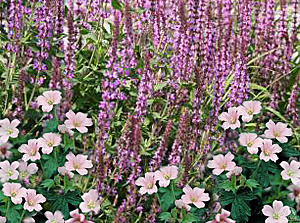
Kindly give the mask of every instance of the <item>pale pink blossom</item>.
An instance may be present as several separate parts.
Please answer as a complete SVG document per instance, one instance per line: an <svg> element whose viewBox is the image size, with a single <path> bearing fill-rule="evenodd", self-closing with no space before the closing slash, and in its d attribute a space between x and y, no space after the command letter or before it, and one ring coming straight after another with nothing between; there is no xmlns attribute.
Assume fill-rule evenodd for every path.
<svg viewBox="0 0 300 223"><path fill-rule="evenodd" d="M222 126L225 130L229 128L235 129L240 127L240 121L238 119L240 115L238 114L237 109L236 107L232 107L228 109L228 113L226 112L221 113L218 118L219 120L224 121L225 121Z"/></svg>
<svg viewBox="0 0 300 223"><path fill-rule="evenodd" d="M95 214L96 215L99 213L100 209L100 205L101 201L98 199L99 195L99 193L94 189L93 189L88 192L89 193L84 193L82 196L83 202L80 203L79 207L83 213L87 213L91 211L93 211Z"/></svg>
<svg viewBox="0 0 300 223"><path fill-rule="evenodd" d="M159 181L159 185L162 187L166 187L170 184L170 180L175 179L177 178L178 172L178 167L174 166L164 166L166 167L161 167L160 170L159 170L154 173L155 175L155 179Z"/></svg>
<svg viewBox="0 0 300 223"><path fill-rule="evenodd" d="M70 215L72 218L64 222L67 223L94 223L91 221L86 220L84 215L83 214L79 214L79 210L77 209L75 210L70 212Z"/></svg>
<svg viewBox="0 0 300 223"><path fill-rule="evenodd" d="M225 156L221 154L218 155L213 157L213 160L208 161L208 165L206 165L210 168L214 168L213 172L211 172L215 175L219 175L224 171L232 171L235 167L236 165L234 161L233 163L234 155L230 152L225 155Z"/></svg>
<svg viewBox="0 0 300 223"><path fill-rule="evenodd" d="M180 200L175 200L175 206L180 209L184 208L188 211L190 211L191 207L191 206L183 202L182 199L178 199Z"/></svg>
<svg viewBox="0 0 300 223"><path fill-rule="evenodd" d="M46 202L46 198L44 196L40 194L36 194L36 190L32 189L27 189L27 193L25 197L25 202L23 207L24 209L30 211L28 212L32 212L33 210L37 211L41 211L42 210L42 206L39 204Z"/></svg>
<svg viewBox="0 0 300 223"><path fill-rule="evenodd" d="M7 221L6 217L4 217L0 216L0 223L6 223L6 219Z"/></svg>
<svg viewBox="0 0 300 223"><path fill-rule="evenodd" d="M289 128L287 128L287 124L282 123L280 122L276 124L271 120L269 120L266 124L267 128L268 128L264 133L266 137L272 139L276 138L279 142L284 143L288 142L288 140L286 136L291 136L292 134L292 130Z"/></svg>
<svg viewBox="0 0 300 223"><path fill-rule="evenodd" d="M267 161L271 160L275 162L279 159L276 153L280 153L282 150L282 149L279 145L275 144L272 144L272 140L268 139L264 139L262 142L263 145L261 147L262 152L260 154L260 159L266 161L264 162L269 162Z"/></svg>
<svg viewBox="0 0 300 223"><path fill-rule="evenodd" d="M299 205L300 201L300 184L295 185L293 184L290 185L286 188L292 192L293 193L288 194L287 197L292 201L294 201L295 200Z"/></svg>
<svg viewBox="0 0 300 223"><path fill-rule="evenodd" d="M257 154L258 152L258 147L262 147L262 145L263 139L262 139L256 136L258 135L254 133L241 133L238 140L242 146L246 146L249 153L252 154Z"/></svg>
<svg viewBox="0 0 300 223"><path fill-rule="evenodd" d="M146 174L145 172L145 177L139 177L135 182L136 185L141 187L139 191L142 195L146 193L151 194L158 192L156 191L158 190L156 185L155 184L157 180L155 178L155 174L152 172L147 172Z"/></svg>
<svg viewBox="0 0 300 223"><path fill-rule="evenodd" d="M59 134L53 133L45 133L41 139L40 137L37 141L38 146L42 148L42 152L45 154L49 154L53 151L53 147L60 145L61 141L61 138Z"/></svg>
<svg viewBox="0 0 300 223"><path fill-rule="evenodd" d="M62 98L61 96L61 92L57 91L47 91L43 92L43 95L38 96L36 100L38 104L38 106L42 106L42 111L45 112L49 112L53 109L53 105L59 104Z"/></svg>
<svg viewBox="0 0 300 223"><path fill-rule="evenodd" d="M16 127L20 124L20 121L16 119L15 118L12 122L8 121L10 120L6 118L2 120L0 120L0 139L1 143L6 143L8 141L9 137L13 138L17 138L19 133L19 131Z"/></svg>
<svg viewBox="0 0 300 223"><path fill-rule="evenodd" d="M210 200L209 195L208 193L204 193L205 189L200 188L196 187L192 189L189 185L186 185L183 189L183 191L185 194L181 196L182 201L186 204L193 204L198 208L203 208L205 205L203 201L208 201Z"/></svg>
<svg viewBox="0 0 300 223"><path fill-rule="evenodd" d="M64 217L62 213L63 212L57 211L56 210L54 214L49 211L46 211L45 214L44 214L47 219L48 220L44 223L64 223Z"/></svg>
<svg viewBox="0 0 300 223"><path fill-rule="evenodd" d="M254 114L259 114L262 108L261 106L261 102L257 101L245 101L242 106L240 106L237 108L239 116L240 115L242 115L242 119L244 122L248 122L252 120Z"/></svg>
<svg viewBox="0 0 300 223"><path fill-rule="evenodd" d="M63 125L58 125L58 128L59 132L63 134L67 132L68 135L73 136L74 133L75 132L67 128L65 124L61 124Z"/></svg>
<svg viewBox="0 0 300 223"><path fill-rule="evenodd" d="M15 180L18 178L19 174L20 173L16 170L19 166L19 162L15 161L10 164L9 161L5 160L6 161L0 162L0 180L2 183L6 182L10 179Z"/></svg>
<svg viewBox="0 0 300 223"><path fill-rule="evenodd" d="M220 211L222 212L216 215L214 220L213 221L209 221L206 223L235 223L235 221L231 219L227 218L230 216L230 212L224 209L223 209Z"/></svg>
<svg viewBox="0 0 300 223"><path fill-rule="evenodd" d="M232 170L227 173L226 174L227 177L230 178L234 175L237 176L239 176L242 172L242 167L235 166L233 170Z"/></svg>
<svg viewBox="0 0 300 223"><path fill-rule="evenodd" d="M71 109L70 111L66 113L66 115L68 119L64 122L65 126L69 129L76 129L81 133L85 133L89 130L85 127L87 126L91 126L93 124L91 118L87 118L87 114L86 114L79 112L76 115Z"/></svg>
<svg viewBox="0 0 300 223"><path fill-rule="evenodd" d="M29 141L28 139L28 144L24 144L19 147L18 151L24 154L22 158L25 162L29 160L34 161L39 160L41 157L39 151L39 147L37 143L38 141L35 139L30 139Z"/></svg>
<svg viewBox="0 0 300 223"><path fill-rule="evenodd" d="M292 160L290 164L285 161L282 161L280 164L280 166L284 169L281 173L282 179L287 180L291 179L292 183L296 185L300 183L300 171L299 166L300 168L300 162L298 162L294 160Z"/></svg>
<svg viewBox="0 0 300 223"><path fill-rule="evenodd" d="M21 161L20 160L20 164L18 169L20 174L19 175L19 179L24 180L22 179L28 178L32 175L36 173L38 171L38 167L37 164L33 163L32 163L28 165L27 166L27 162Z"/></svg>
<svg viewBox="0 0 300 223"><path fill-rule="evenodd" d="M89 156L80 154L76 156L71 152L66 156L67 161L68 160L65 164L65 166L68 171L72 171L76 170L80 175L85 175L89 172L85 169L89 168L92 168L93 166L91 161L86 159L89 158L87 157Z"/></svg>
<svg viewBox="0 0 300 223"><path fill-rule="evenodd" d="M35 223L35 222L34 218L30 217L25 217L22 221L22 223Z"/></svg>
<svg viewBox="0 0 300 223"><path fill-rule="evenodd" d="M289 216L291 212L289 207L287 206L283 206L283 203L280 201L274 200L272 208L270 205L264 205L262 211L263 214L268 217L265 222L268 223L288 223L287 215L288 216Z"/></svg>
<svg viewBox="0 0 300 223"><path fill-rule="evenodd" d="M4 143L3 144L0 140L0 157L2 160L5 159L10 159L8 158L12 157L13 153L9 150L14 146L12 144L8 142Z"/></svg>
<svg viewBox="0 0 300 223"><path fill-rule="evenodd" d="M72 172L67 170L65 166L61 166L63 167L58 167L58 173L63 176L66 174L71 178L74 176L74 172L73 174Z"/></svg>
<svg viewBox="0 0 300 223"><path fill-rule="evenodd" d="M26 191L28 191L24 188L21 187L23 186L19 183L5 183L3 184L3 188L2 190L4 195L10 197L11 197L12 202L15 204L21 204L22 202L22 198L26 196Z"/></svg>

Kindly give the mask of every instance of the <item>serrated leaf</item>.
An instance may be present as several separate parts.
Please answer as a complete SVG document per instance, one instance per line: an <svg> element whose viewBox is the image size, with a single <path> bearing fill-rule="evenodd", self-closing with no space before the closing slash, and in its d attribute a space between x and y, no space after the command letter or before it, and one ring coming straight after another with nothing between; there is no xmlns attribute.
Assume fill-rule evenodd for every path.
<svg viewBox="0 0 300 223"><path fill-rule="evenodd" d="M47 179L51 178L51 177L55 171L57 171L58 166L55 159L51 156L47 157L48 160L45 163L43 167L44 171L44 177Z"/></svg>
<svg viewBox="0 0 300 223"><path fill-rule="evenodd" d="M248 179L250 180L247 180L245 186L250 188L252 192L253 188L257 188L255 187L259 186L259 184L256 180L252 179Z"/></svg>
<svg viewBox="0 0 300 223"><path fill-rule="evenodd" d="M199 219L191 213L186 213L188 214L184 215L182 222L182 223L197 222Z"/></svg>
<svg viewBox="0 0 300 223"><path fill-rule="evenodd" d="M251 209L244 200L239 197L236 197L233 202L232 204L231 213L232 218L236 220L237 223L244 222L248 222L248 216L251 216Z"/></svg>
<svg viewBox="0 0 300 223"><path fill-rule="evenodd" d="M169 211L167 210L171 207L170 206L174 204L175 200L173 194L171 190L167 190L162 196L160 200L161 200L161 208L163 212Z"/></svg>
<svg viewBox="0 0 300 223"><path fill-rule="evenodd" d="M235 179L227 180L226 180L220 184L220 188L227 190L235 191L236 183L236 179L237 178L233 177Z"/></svg>
<svg viewBox="0 0 300 223"><path fill-rule="evenodd" d="M300 156L300 152L295 149L294 147L287 143L283 144L281 143L278 145L282 148L282 152L279 154L289 158L290 157L295 157Z"/></svg>
<svg viewBox="0 0 300 223"><path fill-rule="evenodd" d="M50 120L46 122L46 127L43 132L46 133L48 133L57 132L58 122L59 121L55 118L54 118L50 119Z"/></svg>
<svg viewBox="0 0 300 223"><path fill-rule="evenodd" d="M73 139L71 138L70 137L66 132L64 135L64 151L66 152L69 148L73 148Z"/></svg>
<svg viewBox="0 0 300 223"><path fill-rule="evenodd" d="M53 204L51 208L51 211L54 212L57 210L61 211L63 214L65 219L68 219L69 215L69 210L68 203L64 196L61 196L60 198L59 196Z"/></svg>
<svg viewBox="0 0 300 223"><path fill-rule="evenodd" d="M21 215L19 211L17 211L16 207L12 205L11 205L8 212L6 214L7 219L9 223L21 222L20 221L20 219Z"/></svg>
<svg viewBox="0 0 300 223"><path fill-rule="evenodd" d="M171 213L168 212L165 212L161 213L158 217L159 219L165 221L170 219L171 217Z"/></svg>
<svg viewBox="0 0 300 223"><path fill-rule="evenodd" d="M44 180L41 184L41 186L45 187L45 189L46 187L48 192L50 188L55 185L54 181L51 179L48 179Z"/></svg>

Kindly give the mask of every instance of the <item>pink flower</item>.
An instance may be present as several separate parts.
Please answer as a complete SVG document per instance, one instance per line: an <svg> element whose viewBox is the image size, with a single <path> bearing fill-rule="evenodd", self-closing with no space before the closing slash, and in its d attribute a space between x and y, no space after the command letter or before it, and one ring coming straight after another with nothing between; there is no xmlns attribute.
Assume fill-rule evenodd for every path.
<svg viewBox="0 0 300 223"><path fill-rule="evenodd" d="M67 128L65 124L61 124L63 125L58 125L58 129L60 133L64 134L66 131L69 136L73 136L74 133L75 132Z"/></svg>
<svg viewBox="0 0 300 223"><path fill-rule="evenodd" d="M95 212L95 216L96 215L99 213L100 209L100 203L101 203L99 199L98 200L99 194L97 191L98 190L92 189L94 190L90 190L88 193L84 193L82 197L83 201L84 202L80 203L79 207L83 213L86 213L91 211Z"/></svg>
<svg viewBox="0 0 300 223"><path fill-rule="evenodd" d="M248 122L252 120L254 114L259 114L262 108L261 106L261 102L257 101L245 101L242 106L240 106L237 108L239 116L240 115L242 115L242 119L244 122Z"/></svg>
<svg viewBox="0 0 300 223"><path fill-rule="evenodd" d="M20 124L20 121L16 119L15 119L11 122L7 118L3 120L0 120L0 126L1 124L0 131L0 140L2 143L6 143L8 141L9 137L13 138L17 138L19 133L19 131L16 127Z"/></svg>
<svg viewBox="0 0 300 223"><path fill-rule="evenodd" d="M2 190L4 195L10 197L11 197L12 202L15 204L21 204L22 202L22 198L26 196L26 191L28 191L24 188L21 188L21 184L17 183L5 183L3 184L3 188Z"/></svg>
<svg viewBox="0 0 300 223"><path fill-rule="evenodd" d="M44 135L43 133L43 138L39 138L37 141L37 145L42 148L42 152L45 154L49 154L53 151L53 147L60 145L61 141L61 138L59 134L53 133L45 133Z"/></svg>
<svg viewBox="0 0 300 223"><path fill-rule="evenodd" d="M299 205L300 201L300 184L295 185L293 184L290 185L286 188L292 192L293 193L291 193L287 195L290 200L294 201L295 200Z"/></svg>
<svg viewBox="0 0 300 223"><path fill-rule="evenodd" d="M291 179L292 183L296 185L300 183L300 171L299 166L300 168L300 162L298 162L294 160L293 159L289 165L286 161L282 161L280 164L280 166L284 169L281 173L282 179L287 180Z"/></svg>
<svg viewBox="0 0 300 223"><path fill-rule="evenodd" d="M209 221L206 223L235 223L235 221L228 218L230 216L230 212L224 209L221 210L221 215L220 213L216 215L214 220L213 221Z"/></svg>
<svg viewBox="0 0 300 223"><path fill-rule="evenodd" d="M70 211L70 215L72 218L64 222L67 223L92 223L94 222L85 220L85 216L83 214L79 214L79 210L77 209L75 210L71 212Z"/></svg>
<svg viewBox="0 0 300 223"><path fill-rule="evenodd" d="M234 155L230 152L225 155L225 156L221 154L218 155L213 157L213 158L214 159L209 161L207 166L210 168L214 168L213 172L211 172L215 175L219 175L224 171L232 171L235 167L236 166L235 162L231 161L234 159Z"/></svg>
<svg viewBox="0 0 300 223"><path fill-rule="evenodd" d="M91 126L93 124L91 119L89 118L87 118L87 114L86 114L79 112L76 114L71 110L70 111L66 113L66 115L68 119L64 122L66 126L68 129L72 129L76 128L80 133L85 133L89 130L85 127L87 126Z"/></svg>
<svg viewBox="0 0 300 223"><path fill-rule="evenodd" d="M288 223L288 219L286 218L291 212L289 207L287 206L283 206L283 203L280 201L275 200L273 203L273 208L269 205L264 205L263 209L262 210L263 214L268 217L265 222L268 223Z"/></svg>
<svg viewBox="0 0 300 223"><path fill-rule="evenodd" d="M20 173L16 170L19 166L19 162L15 161L10 164L9 161L5 160L6 161L0 162L0 176L1 180L0 180L2 183L6 182L10 179L15 180L18 178L19 174Z"/></svg>
<svg viewBox="0 0 300 223"><path fill-rule="evenodd" d="M71 178L75 175L70 171L67 170L65 166L61 166L63 167L58 167L58 173L63 176L66 174Z"/></svg>
<svg viewBox="0 0 300 223"><path fill-rule="evenodd" d="M3 159L8 159L14 154L10 151L9 151L13 146L12 144L8 142L4 143L3 144L0 140L0 158Z"/></svg>
<svg viewBox="0 0 300 223"><path fill-rule="evenodd" d="M139 177L135 182L136 185L138 186L142 186L139 191L142 195L146 193L151 194L158 192L156 191L158 190L156 185L155 184L157 180L155 178L155 174L152 172L147 172L146 174L145 172L145 177Z"/></svg>
<svg viewBox="0 0 300 223"><path fill-rule="evenodd" d="M237 176L239 176L242 172L242 167L235 166L233 170L232 170L227 173L226 174L227 177L230 178L234 175Z"/></svg>
<svg viewBox="0 0 300 223"><path fill-rule="evenodd" d="M22 223L35 223L35 222L34 218L30 217L25 217L22 221Z"/></svg>
<svg viewBox="0 0 300 223"><path fill-rule="evenodd" d="M37 143L38 141L35 139L30 139L29 141L28 139L28 144L24 144L19 147L18 151L22 153L25 153L22 158L25 162L29 160L34 161L39 160L41 157L39 151L39 147Z"/></svg>
<svg viewBox="0 0 300 223"><path fill-rule="evenodd" d="M193 189L188 185L186 185L183 189L183 191L185 194L181 196L182 201L186 204L193 204L198 208L203 208L205 205L203 201L208 201L210 200L209 195L208 193L204 193L205 189L203 189L196 187Z"/></svg>
<svg viewBox="0 0 300 223"><path fill-rule="evenodd" d="M45 216L48 220L44 223L64 223L63 214L59 211L55 211L55 213L54 214L49 211L47 211L46 213L45 211Z"/></svg>
<svg viewBox="0 0 300 223"><path fill-rule="evenodd" d="M68 160L65 164L65 166L68 171L72 171L75 170L81 175L85 175L89 172L85 169L88 168L92 168L92 162L89 160L87 160L88 156L86 155L82 155L80 154L76 156L71 152L66 156L67 161Z"/></svg>
<svg viewBox="0 0 300 223"><path fill-rule="evenodd" d="M253 133L241 133L239 136L239 141L242 146L246 146L249 153L252 154L257 154L258 152L258 147L262 147L262 143L263 139L257 137L257 134Z"/></svg>
<svg viewBox="0 0 300 223"><path fill-rule="evenodd" d="M155 179L159 181L159 185L162 187L167 187L172 179L176 179L178 174L178 167L174 166L168 166L164 167L161 167L160 170L159 170L154 173L155 175Z"/></svg>
<svg viewBox="0 0 300 223"><path fill-rule="evenodd" d="M32 163L28 165L27 166L27 162L21 161L20 160L20 164L18 169L20 174L19 175L19 179L24 180L22 179L28 178L32 175L36 173L38 171L38 167L37 164L33 163Z"/></svg>
<svg viewBox="0 0 300 223"><path fill-rule="evenodd" d="M61 92L57 91L47 91L43 92L43 95L39 96L38 96L36 100L37 100L38 106L42 106L42 111L45 112L49 112L53 109L53 105L58 104L59 104L62 98L61 96Z"/></svg>
<svg viewBox="0 0 300 223"><path fill-rule="evenodd" d="M181 200L183 199L178 199L180 200L175 200L175 203L176 207L180 209L185 208L188 212L191 208L191 206L187 204L186 204Z"/></svg>
<svg viewBox="0 0 300 223"><path fill-rule="evenodd" d="M0 223L5 223L7 219L5 218L7 217L4 217L0 216Z"/></svg>
<svg viewBox="0 0 300 223"><path fill-rule="evenodd" d="M221 113L221 115L219 115L218 119L222 121L225 121L222 126L225 130L229 128L235 129L240 127L240 123L238 119L240 115L237 113L237 109L236 107L232 107L228 109L228 113L226 112Z"/></svg>
<svg viewBox="0 0 300 223"><path fill-rule="evenodd" d="M289 128L287 128L287 124L282 123L280 122L276 124L271 120L268 120L270 121L266 123L267 128L268 128L264 133L266 137L271 139L276 138L279 142L284 143L288 142L288 140L286 136L291 136L292 134L292 130Z"/></svg>
<svg viewBox="0 0 300 223"><path fill-rule="evenodd" d="M260 159L266 161L264 162L269 162L267 161L271 160L275 162L279 159L277 155L274 153L279 153L283 150L282 149L279 145L275 144L272 144L272 140L268 139L264 139L262 142L263 144L261 148L262 152L260 154Z"/></svg>
<svg viewBox="0 0 300 223"><path fill-rule="evenodd" d="M37 211L41 211L42 209L42 205L41 207L40 203L44 203L46 200L46 199L43 195L39 194L36 194L36 191L33 189L28 189L25 198L25 203L23 207L24 209L29 211L30 212L34 210Z"/></svg>

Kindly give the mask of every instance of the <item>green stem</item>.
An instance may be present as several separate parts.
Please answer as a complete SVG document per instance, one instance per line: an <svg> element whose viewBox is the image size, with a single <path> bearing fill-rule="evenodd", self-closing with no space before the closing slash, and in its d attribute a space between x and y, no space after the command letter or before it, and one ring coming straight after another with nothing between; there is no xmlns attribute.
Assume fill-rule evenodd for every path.
<svg viewBox="0 0 300 223"><path fill-rule="evenodd" d="M10 198L8 198L7 211L6 209L5 217L7 217L8 211L9 213L10 203Z"/></svg>
<svg viewBox="0 0 300 223"><path fill-rule="evenodd" d="M172 181L171 186L172 193L173 195L175 201L176 199L174 191L174 181Z"/></svg>
<svg viewBox="0 0 300 223"><path fill-rule="evenodd" d="M22 220L25 214L25 209L23 209L23 211L21 215L20 222L21 223L22 223Z"/></svg>
<svg viewBox="0 0 300 223"><path fill-rule="evenodd" d="M156 196L159 202L161 208L161 205L162 207L161 203L158 193L156 193Z"/></svg>
<svg viewBox="0 0 300 223"><path fill-rule="evenodd" d="M256 178L257 172L259 168L260 164L261 166L262 160L259 160L258 164L256 169L252 175L253 178Z"/></svg>

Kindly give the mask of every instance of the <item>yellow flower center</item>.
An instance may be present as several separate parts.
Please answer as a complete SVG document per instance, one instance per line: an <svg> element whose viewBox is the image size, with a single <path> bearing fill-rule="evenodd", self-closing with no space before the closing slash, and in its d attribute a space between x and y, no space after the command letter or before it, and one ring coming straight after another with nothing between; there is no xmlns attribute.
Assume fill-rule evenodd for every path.
<svg viewBox="0 0 300 223"><path fill-rule="evenodd" d="M233 124L237 123L236 122L236 117L235 119L234 117L230 119L230 123Z"/></svg>
<svg viewBox="0 0 300 223"><path fill-rule="evenodd" d="M223 162L220 166L221 169L226 169L227 165L224 163Z"/></svg>
<svg viewBox="0 0 300 223"><path fill-rule="evenodd" d="M53 143L54 142L51 141L47 142L47 145L50 147L54 146L53 145Z"/></svg>
<svg viewBox="0 0 300 223"><path fill-rule="evenodd" d="M248 141L247 144L248 147L250 147L254 144L253 143L252 141Z"/></svg>
<svg viewBox="0 0 300 223"><path fill-rule="evenodd" d="M273 137L279 137L280 135L281 134L277 131L275 131L273 135L275 136Z"/></svg>
<svg viewBox="0 0 300 223"><path fill-rule="evenodd" d="M279 220L280 218L280 214L276 212L274 213L273 213L272 217L274 218L272 219Z"/></svg>
<svg viewBox="0 0 300 223"><path fill-rule="evenodd" d="M193 196L190 198L191 202L196 202L197 200L197 198Z"/></svg>
<svg viewBox="0 0 300 223"><path fill-rule="evenodd" d="M253 110L252 109L248 109L247 112L250 116L251 115L253 114Z"/></svg>
<svg viewBox="0 0 300 223"><path fill-rule="evenodd" d="M294 172L292 170L288 170L287 173L287 175L291 177L292 175L293 177Z"/></svg>
<svg viewBox="0 0 300 223"><path fill-rule="evenodd" d="M170 179L170 174L165 174L164 177L167 181L168 180Z"/></svg>
<svg viewBox="0 0 300 223"><path fill-rule="evenodd" d="M91 201L87 204L87 207L90 209L94 209L95 207L95 202Z"/></svg>
<svg viewBox="0 0 300 223"><path fill-rule="evenodd" d="M269 156L270 154L270 152L267 148L264 152L264 153L265 156Z"/></svg>
<svg viewBox="0 0 300 223"><path fill-rule="evenodd" d="M52 223L58 223L57 220L56 221L55 219L50 222Z"/></svg>
<svg viewBox="0 0 300 223"><path fill-rule="evenodd" d="M20 171L20 176L23 178L27 177L27 172L26 171L22 171L21 173Z"/></svg>
<svg viewBox="0 0 300 223"><path fill-rule="evenodd" d="M8 128L6 131L8 135L11 135L13 133L13 129L12 128Z"/></svg>
<svg viewBox="0 0 300 223"><path fill-rule="evenodd" d="M34 204L34 202L31 198L28 202L29 206L33 206Z"/></svg>
<svg viewBox="0 0 300 223"><path fill-rule="evenodd" d="M53 100L52 99L48 99L47 102L49 105L53 105Z"/></svg>
<svg viewBox="0 0 300 223"><path fill-rule="evenodd" d="M78 163L74 163L73 167L75 168L73 169L80 169L81 165Z"/></svg>
<svg viewBox="0 0 300 223"><path fill-rule="evenodd" d="M151 182L147 184L147 188L150 189L154 188L153 187L153 182L152 184Z"/></svg>
<svg viewBox="0 0 300 223"><path fill-rule="evenodd" d="M34 149L32 149L29 154L32 156L35 156L36 154L36 150Z"/></svg>
<svg viewBox="0 0 300 223"><path fill-rule="evenodd" d="M11 177L13 175L13 171L11 170L9 170L5 173L7 173L7 176Z"/></svg>
<svg viewBox="0 0 300 223"><path fill-rule="evenodd" d="M17 192L13 190L11 193L11 196L14 197L17 195Z"/></svg>
<svg viewBox="0 0 300 223"><path fill-rule="evenodd" d="M79 127L80 126L80 122L76 121L75 123L74 121L74 127Z"/></svg>

